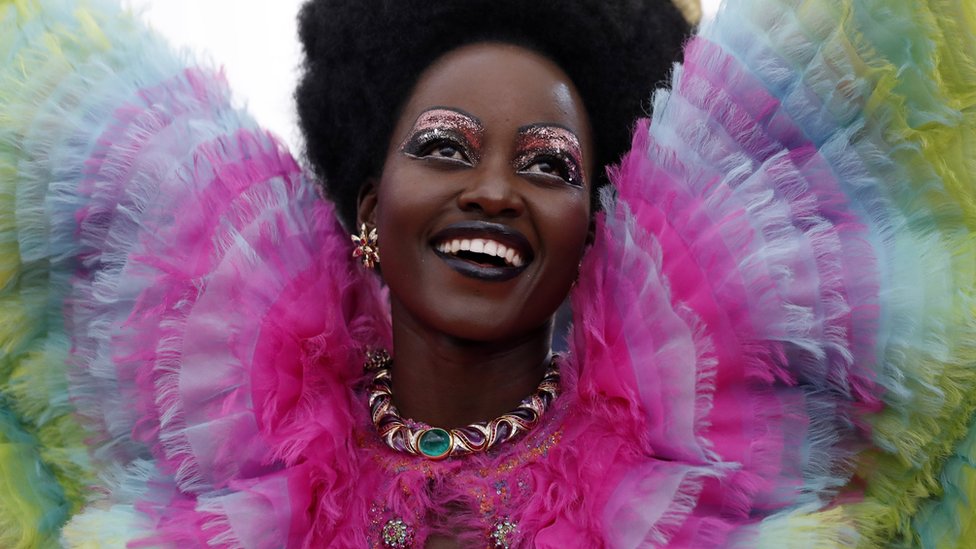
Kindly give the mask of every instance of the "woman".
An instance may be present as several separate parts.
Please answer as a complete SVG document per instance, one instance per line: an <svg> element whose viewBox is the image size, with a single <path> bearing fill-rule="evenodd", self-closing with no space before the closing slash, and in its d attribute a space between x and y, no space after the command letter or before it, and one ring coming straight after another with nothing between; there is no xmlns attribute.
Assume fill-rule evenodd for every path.
<svg viewBox="0 0 976 549"><path fill-rule="evenodd" d="M618 157L626 145L628 120L638 116L647 86L664 77L688 27L668 2L633 3L609 8L604 4L457 4L430 8L401 3L389 6L315 2L306 6L301 17L307 72L297 95L309 155L350 227L361 227L360 239L377 232L379 257L363 252L368 268L375 259L390 294L394 364L390 392L395 409L372 408L397 427L377 423L385 440L398 454L376 444L370 431L359 432L379 470L364 466L355 476L361 484L374 483L368 502L382 531L373 533L372 543L400 523L415 541L459 539L467 546L492 541L516 546L538 527L520 518L530 493L551 484L537 476L544 467L523 456L524 465L500 473L500 464L550 444L552 437L563 436L565 415L580 413L572 396L559 397L558 411L546 409L560 388L551 348L553 316L574 283L590 232L597 188L605 182L603 165ZM539 523L556 544L574 543L599 544L599 534L586 528L585 505L553 527L556 508L527 520ZM376 60L365 74L360 59L373 59L369 51L398 52ZM450 431L480 422L487 434L468 442L472 430ZM414 459L404 466L404 453L446 460L438 465ZM506 421L496 421L526 402L530 405ZM417 484L406 498L398 494L404 484ZM586 99L566 70L580 77ZM539 418L548 426L533 434ZM367 122L354 113L374 113Z"/></svg>
<svg viewBox="0 0 976 549"><path fill-rule="evenodd" d="M664 77L687 29L678 12L665 2L606 9L549 5L440 6L435 14L402 3L378 17L379 6L352 6L318 1L303 9L302 34L308 55L306 76L297 95L303 127L309 136L307 150L349 228L377 229L382 241L383 280L391 290L395 353L403 367L393 384L414 383L398 401L402 410L410 397L458 401L429 419L454 426L487 419L509 410L536 387L548 360L552 316L576 279L598 186L606 183L603 166L621 155L628 141L626 126L640 113L647 85ZM455 241L488 239L514 251L513 257L464 259L464 250L440 251ZM449 300L441 293L457 281L445 272L421 270L444 263L467 280ZM368 74L357 59L369 58L368 50L391 51L396 43L398 54L377 61ZM586 80L586 102L572 80L551 58L558 57ZM517 193L501 183L516 173L530 185ZM454 65L452 51L470 49L474 58ZM488 48L488 44L529 44L540 40L535 56L531 47ZM555 11L563 22L539 32ZM628 48L649 51L640 58L621 55ZM656 27L642 39L636 22ZM351 113L365 110L375 113L368 122ZM623 83L625 74L645 84ZM517 125L511 114L524 111ZM342 77L350 79L344 86L334 85ZM612 39L613 30L629 37ZM384 25L402 30L395 36ZM480 405L482 398L499 402Z"/></svg>
<svg viewBox="0 0 976 549"><path fill-rule="evenodd" d="M971 41L961 38L976 15L966 5L952 18L943 4L833 3L793 8L774 2L738 2L688 45L670 91L657 94L653 122L639 121L631 150L613 171L614 192L598 193L603 166L617 161L646 88L659 80L672 55L638 44L680 41L682 27L669 5L632 2L464 6L314 2L303 10L302 37L308 58L298 101L310 159L355 241L355 248L278 144L232 108L219 79L183 65L113 10L7 10L20 34L48 36L8 44L9 77L25 90L2 104L4 117L19 113L2 149L20 170L17 191L18 218L12 253L3 295L35 330L6 343L16 421L0 423L27 451L3 471L23 471L29 482L12 485L31 505L9 507L28 524L59 524L76 500L68 495L91 466L72 452L70 429L48 429L51 417L71 419L66 405L24 389L62 376L66 344L59 303L66 298L72 343L71 400L98 435L95 457L114 464L104 498L69 521L63 542L255 547L308 546L680 547L886 544L892 539L966 546L974 520L966 510L972 377L968 366L974 248L967 227L971 195L965 157L946 154L973 134ZM551 317L571 287L575 321L568 355L550 359ZM380 267L390 306L369 270Z"/></svg>

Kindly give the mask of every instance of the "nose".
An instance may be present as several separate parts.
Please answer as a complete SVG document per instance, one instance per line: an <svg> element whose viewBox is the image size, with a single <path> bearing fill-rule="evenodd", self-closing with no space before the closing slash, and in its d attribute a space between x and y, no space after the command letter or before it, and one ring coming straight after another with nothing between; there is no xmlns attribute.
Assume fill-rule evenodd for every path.
<svg viewBox="0 0 976 549"><path fill-rule="evenodd" d="M490 218L512 218L520 216L524 213L525 205L522 197L518 189L517 177L510 166L494 170L486 169L478 171L483 173L471 174L474 176L468 186L458 196L458 206L463 211L480 213Z"/></svg>

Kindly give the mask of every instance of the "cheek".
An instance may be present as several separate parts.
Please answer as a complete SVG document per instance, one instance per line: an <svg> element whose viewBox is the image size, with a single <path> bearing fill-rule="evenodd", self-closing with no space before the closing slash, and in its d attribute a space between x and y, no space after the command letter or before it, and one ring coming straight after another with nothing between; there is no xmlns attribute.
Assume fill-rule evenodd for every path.
<svg viewBox="0 0 976 549"><path fill-rule="evenodd" d="M546 239L550 244L554 254L567 261L573 261L572 267L574 272L581 257L589 235L590 223L591 224L589 202L585 199L567 201L563 204L554 204L546 217Z"/></svg>
<svg viewBox="0 0 976 549"><path fill-rule="evenodd" d="M432 204L440 205L449 197L458 180L456 174L448 173L425 164L421 161L398 158L387 163L378 186L378 196L380 206L407 207L413 208L426 205L428 210Z"/></svg>
<svg viewBox="0 0 976 549"><path fill-rule="evenodd" d="M565 299L577 277L579 268L589 235L590 221L590 209L587 199L567 201L557 207L547 208L544 238L546 243L547 263L545 271L542 275L545 282L539 289L536 297L544 301L534 303L540 307L555 310ZM557 206L556 201L550 201L549 206Z"/></svg>
<svg viewBox="0 0 976 549"><path fill-rule="evenodd" d="M431 187L417 181L417 177L411 177L408 169L399 168L388 170L380 181L377 195L376 222L381 232L385 233L387 238L394 238L403 235L403 229L429 215L426 211L435 198L427 195Z"/></svg>
<svg viewBox="0 0 976 549"><path fill-rule="evenodd" d="M439 217L448 200L444 183L410 166L396 164L388 167L380 181L377 190L377 202L374 219L379 233L381 263L383 267L383 276L392 287L396 285L390 278L401 275L407 279L418 276L418 257L423 257L428 243L426 239L431 237L431 222Z"/></svg>

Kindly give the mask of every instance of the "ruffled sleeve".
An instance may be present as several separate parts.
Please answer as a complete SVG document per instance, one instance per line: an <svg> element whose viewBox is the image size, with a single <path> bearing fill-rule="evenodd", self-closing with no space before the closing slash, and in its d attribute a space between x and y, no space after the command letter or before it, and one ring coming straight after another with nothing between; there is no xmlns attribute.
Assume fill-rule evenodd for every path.
<svg viewBox="0 0 976 549"><path fill-rule="evenodd" d="M1 237L4 305L2 331L4 398L0 400L0 483L3 547L30 547L57 542L61 525L72 515L61 540L67 546L204 546L271 547L302 544L309 531L310 484L302 456L304 446L349 439L350 425L338 417L349 403L363 347L388 345L388 321L378 283L355 267L349 242L328 205L278 140L262 130L235 104L222 74L173 51L133 15L108 2L38 1L1 2L5 87L0 112L4 120L0 169L4 169ZM83 442L92 447L94 466Z"/></svg>
<svg viewBox="0 0 976 549"><path fill-rule="evenodd" d="M680 546L770 546L917 543L965 547L973 519L971 493L974 386L974 152L976 69L973 6L964 2L880 2L733 0L686 45L684 63L675 67L670 89L655 94L653 118L637 125L632 150L613 173L615 193L605 195L597 242L586 261L575 298L575 351L582 356L581 390L591 397L620 401L635 438L645 444L647 461L622 480L605 513L607 533L628 547L650 542ZM673 476L664 473L660 460L694 469L698 478L673 494L669 510L646 504Z"/></svg>

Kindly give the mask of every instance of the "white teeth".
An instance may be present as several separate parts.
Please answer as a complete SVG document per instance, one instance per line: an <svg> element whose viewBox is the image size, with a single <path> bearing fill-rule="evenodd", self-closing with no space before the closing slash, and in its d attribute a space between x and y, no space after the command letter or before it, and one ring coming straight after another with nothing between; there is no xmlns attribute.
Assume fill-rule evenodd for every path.
<svg viewBox="0 0 976 549"><path fill-rule="evenodd" d="M466 251L498 257L504 259L506 263L515 267L521 267L524 262L522 258L516 250L494 240L477 238L479 239L455 239L438 244L436 248L439 252L450 254L456 254L460 251Z"/></svg>

